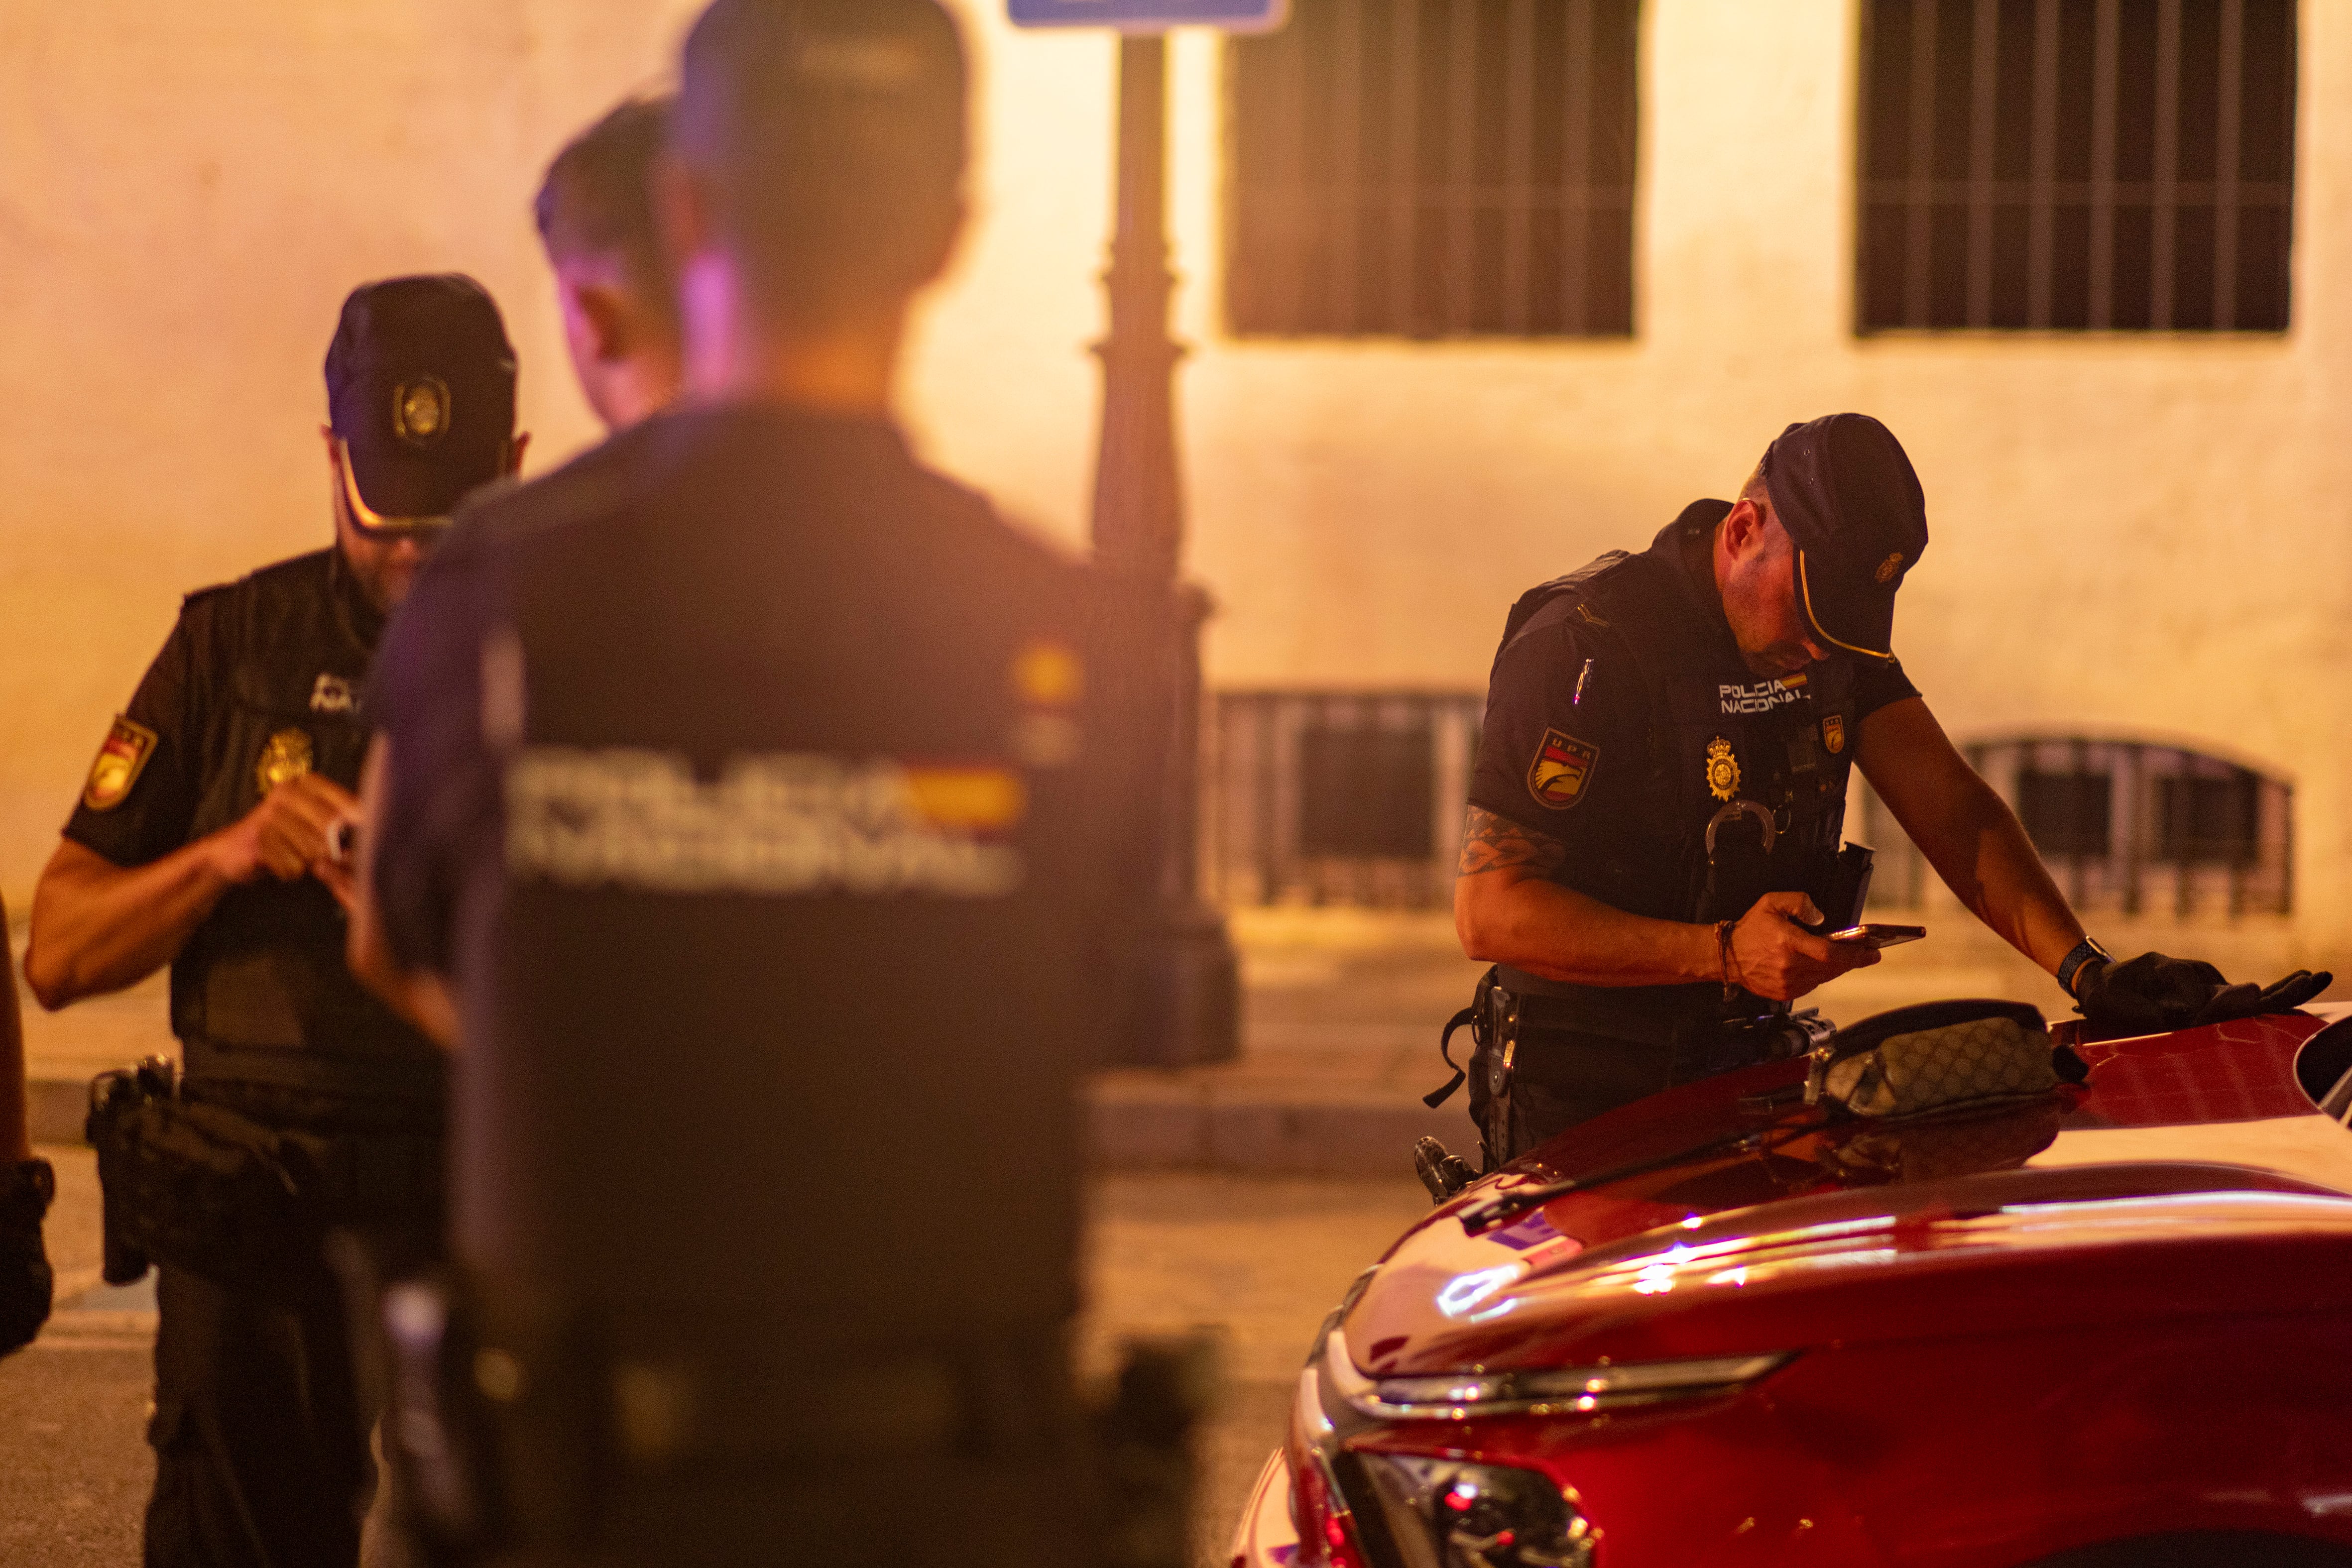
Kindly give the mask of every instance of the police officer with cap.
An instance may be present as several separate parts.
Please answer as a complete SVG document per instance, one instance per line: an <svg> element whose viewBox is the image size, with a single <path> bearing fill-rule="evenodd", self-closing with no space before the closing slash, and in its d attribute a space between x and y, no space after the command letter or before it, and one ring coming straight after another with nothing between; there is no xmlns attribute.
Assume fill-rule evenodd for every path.
<svg viewBox="0 0 2352 1568"><path fill-rule="evenodd" d="M1857 413L1790 425L1768 448L1735 502L1695 501L1640 554L1615 551L1522 596L1511 611L1493 668L1456 888L1456 926L1467 955L1494 963L1476 1006L1471 1103L1490 1168L1589 1118L1673 1084L1801 1047L1805 1036L1786 1027L1790 1002L1879 956L1870 946L1829 937L1860 917L1868 852L1842 844L1848 778L1856 765L1962 904L2075 996L2091 1024L2122 1032L2289 1009L2325 988L2328 977L2299 974L2265 991L2227 985L2210 966L2154 954L2115 966L2076 919L2010 810L1952 747L1892 651L1895 594L1928 544L1924 493L1905 451L1882 423Z"/></svg>
<svg viewBox="0 0 2352 1568"><path fill-rule="evenodd" d="M454 1388L472 1408L404 1411L417 1496L436 1530L538 1563L1073 1563L1087 1552L1086 1489L1074 1483L1066 1338L1075 1308L1085 980L1116 879L1143 873L1104 843L1098 802L1143 800L1150 764L1105 737L1123 684L1098 642L1095 574L1003 525L982 498L918 465L890 414L908 301L944 266L962 218L967 70L955 24L938 0L715 0L688 35L662 188L686 339L687 397L550 476L471 507L389 633L371 692L383 731L366 789L371 849L354 961L404 1002L437 989L455 998L454 1284L438 1299L403 1288L387 1317L414 1388ZM1125 789L1098 772L1123 757L1139 764Z"/></svg>
<svg viewBox="0 0 2352 1568"><path fill-rule="evenodd" d="M344 963L346 878L333 842L351 818L366 738L357 703L380 632L467 492L516 469L524 443L514 432L516 364L495 302L470 277L435 275L372 282L349 296L325 361L331 422L323 430L335 543L187 598L175 628L100 749L80 800L37 890L26 973L45 1007L126 988L170 963L172 1026L183 1047L179 1100L203 1126L233 1129L247 1146L284 1134L310 1149L303 1210L315 1224L402 1235L418 1246L437 1228L444 1065L433 1043L355 985ZM354 1563L373 1473L341 1306L314 1232L306 1228L262 1278L244 1252L183 1237L186 1256L161 1258L155 1409L149 1434L159 1460L145 1535L148 1564L338 1565Z"/></svg>

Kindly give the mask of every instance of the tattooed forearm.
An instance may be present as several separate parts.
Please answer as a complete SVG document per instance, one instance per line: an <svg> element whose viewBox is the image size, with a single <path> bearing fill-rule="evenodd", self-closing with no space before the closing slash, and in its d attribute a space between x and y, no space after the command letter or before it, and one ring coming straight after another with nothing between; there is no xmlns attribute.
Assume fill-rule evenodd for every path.
<svg viewBox="0 0 2352 1568"><path fill-rule="evenodd" d="M1469 810L1457 873L1465 876L1506 868L1527 867L1538 875L1547 875L1565 862L1567 846L1546 835L1531 831L1492 812L1474 806Z"/></svg>

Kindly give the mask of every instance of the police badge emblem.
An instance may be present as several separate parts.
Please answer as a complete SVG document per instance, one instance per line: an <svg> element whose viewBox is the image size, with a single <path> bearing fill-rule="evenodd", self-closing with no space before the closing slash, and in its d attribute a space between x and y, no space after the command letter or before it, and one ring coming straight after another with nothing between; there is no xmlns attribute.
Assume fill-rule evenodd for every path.
<svg viewBox="0 0 2352 1568"><path fill-rule="evenodd" d="M1833 755L1842 754L1845 741L1843 715L1832 714L1825 716L1822 723L1822 736L1827 750Z"/></svg>
<svg viewBox="0 0 2352 1568"><path fill-rule="evenodd" d="M1528 786L1536 801L1549 810L1564 810L1580 802L1598 760L1599 748L1557 730L1547 729L1528 775Z"/></svg>
<svg viewBox="0 0 2352 1568"><path fill-rule="evenodd" d="M356 697L352 682L346 678L322 673L316 679L310 703L311 712L324 714L349 714L356 709Z"/></svg>
<svg viewBox="0 0 2352 1568"><path fill-rule="evenodd" d="M128 796L157 744L157 733L123 716L117 716L90 769L82 800L88 809L102 812L119 806Z"/></svg>
<svg viewBox="0 0 2352 1568"><path fill-rule="evenodd" d="M1734 798L1741 780L1741 773L1730 742L1726 738L1718 737L1709 743L1705 766L1705 778L1710 792L1717 800L1729 801Z"/></svg>
<svg viewBox="0 0 2352 1568"><path fill-rule="evenodd" d="M400 439L415 447L426 448L434 445L445 435L450 423L451 402L449 389L440 379L429 376L397 386L394 401L394 429Z"/></svg>
<svg viewBox="0 0 2352 1568"><path fill-rule="evenodd" d="M311 772L314 757L312 741L308 732L299 728L286 728L272 735L264 747L255 772L260 794L267 796L276 788Z"/></svg>

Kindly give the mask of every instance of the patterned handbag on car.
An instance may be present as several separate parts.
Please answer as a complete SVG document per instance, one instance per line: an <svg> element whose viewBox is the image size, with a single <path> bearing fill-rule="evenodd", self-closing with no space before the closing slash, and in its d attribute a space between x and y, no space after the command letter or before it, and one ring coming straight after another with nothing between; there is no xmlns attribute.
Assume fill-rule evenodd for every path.
<svg viewBox="0 0 2352 1568"><path fill-rule="evenodd" d="M1825 1102L1856 1115L1880 1117L1910 1115L1958 1104L2042 1095L2078 1073L2071 1054L2059 1054L2040 1012L2030 1005L1995 1000L1958 1000L1926 1004L1879 1014L1837 1033L1816 1060L1808 1092L1808 1099Z"/></svg>

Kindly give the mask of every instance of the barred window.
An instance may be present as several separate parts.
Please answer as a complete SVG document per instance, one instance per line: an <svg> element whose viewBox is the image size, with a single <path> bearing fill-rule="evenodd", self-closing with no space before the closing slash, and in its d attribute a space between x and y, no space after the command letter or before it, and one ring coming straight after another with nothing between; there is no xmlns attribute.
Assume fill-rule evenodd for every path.
<svg viewBox="0 0 2352 1568"><path fill-rule="evenodd" d="M2231 761L2167 745L2063 736L2031 736L1976 742L1966 748L1969 763L2013 806L2033 843L2078 911L2198 919L2293 912L2293 789L2288 783ZM1856 837L1882 851L1872 895L1877 904L1916 908L1926 892L1927 867L1881 801L1864 789Z"/></svg>
<svg viewBox="0 0 2352 1568"><path fill-rule="evenodd" d="M1298 0L1285 31L1228 43L1229 142L1227 312L1236 333L1343 336L1620 336L1631 333L1636 0Z"/></svg>
<svg viewBox="0 0 2352 1568"><path fill-rule="evenodd" d="M1202 852L1204 886L1228 904L1450 908L1465 800L1484 706L1484 693L1258 691L1210 693L1202 723Z"/></svg>
<svg viewBox="0 0 2352 1568"><path fill-rule="evenodd" d="M2297 38L2295 0L1865 0L1864 21L1857 307L1859 329L2042 329L2279 331L2287 328Z"/></svg>

